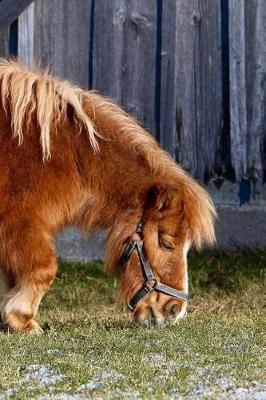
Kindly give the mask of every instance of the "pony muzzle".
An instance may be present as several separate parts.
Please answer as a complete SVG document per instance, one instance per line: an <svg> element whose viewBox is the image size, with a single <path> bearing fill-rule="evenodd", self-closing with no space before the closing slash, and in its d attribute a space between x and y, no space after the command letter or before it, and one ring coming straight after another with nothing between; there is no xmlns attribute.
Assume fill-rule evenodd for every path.
<svg viewBox="0 0 266 400"><path fill-rule="evenodd" d="M184 301L185 303L185 309L187 308L188 294L182 291L176 289L161 282L156 278L154 274L151 266L145 252L144 243L141 237L143 226L142 220L138 225L135 232L138 236L137 240L133 240L134 233L130 239L124 250L119 263L122 268L129 260L134 251L136 250L139 258L140 264L145 281L144 285L135 293L128 303L128 309L133 313L140 302L147 300L146 297L148 295L152 292L159 292L163 296L167 295L167 299L169 302L169 295L170 297L170 301L177 299L174 304L175 314L177 314L176 310L178 310L178 304L181 303L180 312L184 309ZM163 317L164 313L160 312L161 318L163 321L166 317ZM154 315L156 321L156 315L153 309L151 311ZM171 308L171 312L173 315L173 311Z"/></svg>

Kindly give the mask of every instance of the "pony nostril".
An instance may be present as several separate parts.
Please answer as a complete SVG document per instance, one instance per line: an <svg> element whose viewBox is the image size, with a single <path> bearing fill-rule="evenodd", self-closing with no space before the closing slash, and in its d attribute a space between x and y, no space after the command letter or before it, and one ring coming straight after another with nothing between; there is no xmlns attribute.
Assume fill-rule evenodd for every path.
<svg viewBox="0 0 266 400"><path fill-rule="evenodd" d="M170 312L169 314L174 317L176 316L179 311L179 306L177 304L173 304L171 308L170 307Z"/></svg>
<svg viewBox="0 0 266 400"><path fill-rule="evenodd" d="M178 314L179 314L180 310L180 308L179 304L175 301L172 301L168 303L166 307L166 312L169 320L174 319L175 319Z"/></svg>

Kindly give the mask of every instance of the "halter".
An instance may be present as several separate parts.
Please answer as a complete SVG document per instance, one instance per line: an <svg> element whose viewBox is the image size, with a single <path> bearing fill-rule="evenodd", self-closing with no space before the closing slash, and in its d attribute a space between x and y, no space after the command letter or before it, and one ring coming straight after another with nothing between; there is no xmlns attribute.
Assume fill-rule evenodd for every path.
<svg viewBox="0 0 266 400"><path fill-rule="evenodd" d="M134 250L137 250L138 256L142 267L142 271L145 279L145 282L141 289L139 289L131 299L128 304L128 308L133 311L138 303L149 293L154 290L160 292L164 293L168 295L188 301L188 295L184 292L175 289L159 281L154 275L150 264L146 256L145 252L144 243L142 239L140 240L130 240L126 246L121 257L119 264L122 266L129 260ZM135 232L142 236L143 228L143 223L141 220L137 227Z"/></svg>

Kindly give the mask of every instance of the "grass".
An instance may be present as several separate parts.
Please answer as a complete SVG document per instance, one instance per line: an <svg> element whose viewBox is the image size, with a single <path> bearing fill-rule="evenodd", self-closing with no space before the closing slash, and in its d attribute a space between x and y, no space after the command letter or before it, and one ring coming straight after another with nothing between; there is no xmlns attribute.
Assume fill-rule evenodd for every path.
<svg viewBox="0 0 266 400"><path fill-rule="evenodd" d="M88 264L62 263L55 283L46 296L40 308L39 322L48 329L40 336L0 332L0 399L73 399L92 398L96 399L129 398L187 399L198 398L218 399L239 398L261 399L266 398L265 377L265 355L262 350L265 343L265 310L263 306L263 297L265 290L266 251L249 251L236 254L215 253L191 254L189 258L190 272L190 311L188 317L176 326L165 326L153 328L145 328L135 324L122 312L121 306L114 303L116 280L105 275L101 262Z"/></svg>

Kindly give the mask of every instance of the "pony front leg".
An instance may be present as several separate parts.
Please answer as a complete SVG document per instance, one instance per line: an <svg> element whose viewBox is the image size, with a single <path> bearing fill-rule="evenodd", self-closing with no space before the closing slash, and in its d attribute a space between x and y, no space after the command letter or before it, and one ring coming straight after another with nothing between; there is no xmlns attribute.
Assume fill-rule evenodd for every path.
<svg viewBox="0 0 266 400"><path fill-rule="evenodd" d="M54 257L48 265L35 265L33 270L30 274L23 276L15 276L15 284L6 294L3 298L1 305L1 315L3 323L15 331L26 331L38 333L42 332L42 330L34 318L35 318L38 311L39 305L44 294L52 283L56 275L57 265Z"/></svg>
<svg viewBox="0 0 266 400"><path fill-rule="evenodd" d="M0 270L0 313L1 315L2 311L7 294L10 289L10 284L8 275L1 267Z"/></svg>

